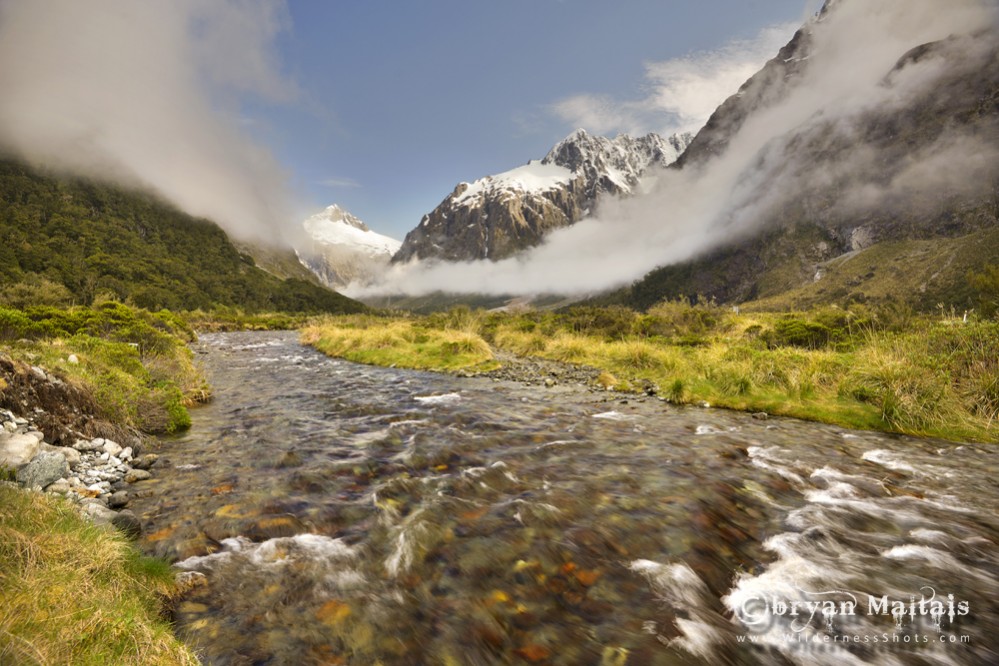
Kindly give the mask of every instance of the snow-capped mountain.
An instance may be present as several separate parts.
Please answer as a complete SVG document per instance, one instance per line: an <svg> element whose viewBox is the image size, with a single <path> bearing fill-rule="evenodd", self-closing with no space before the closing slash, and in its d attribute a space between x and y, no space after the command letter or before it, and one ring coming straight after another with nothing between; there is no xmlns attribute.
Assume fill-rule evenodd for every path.
<svg viewBox="0 0 999 666"><path fill-rule="evenodd" d="M456 261L488 258L500 259L537 244L552 230L573 224L587 215L603 197L628 195L639 187L641 178L650 168L667 166L675 161L690 140L690 135L676 135L666 138L653 134L638 138L622 135L612 139L591 135L580 128L560 142L543 158L503 173L484 177L471 183L461 183L437 208L422 219L418 227L409 233L393 261L434 258Z"/></svg>
<svg viewBox="0 0 999 666"><path fill-rule="evenodd" d="M298 251L300 261L328 285L335 288L342 288L350 283L372 277L384 269L401 245L400 241L374 232L363 221L335 204L306 219L302 224L308 238L307 246Z"/></svg>

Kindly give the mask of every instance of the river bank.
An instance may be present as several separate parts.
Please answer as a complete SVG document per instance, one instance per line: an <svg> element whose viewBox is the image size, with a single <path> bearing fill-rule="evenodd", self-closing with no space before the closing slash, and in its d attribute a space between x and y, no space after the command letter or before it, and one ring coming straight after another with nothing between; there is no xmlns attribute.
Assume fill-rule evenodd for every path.
<svg viewBox="0 0 999 666"><path fill-rule="evenodd" d="M142 483L152 477L157 458L150 440L131 428L105 420L95 412L91 396L38 366L30 366L0 354L0 402L19 411L0 407L0 467L8 478L0 488L0 595L5 600L0 615L0 663L38 663L197 664L194 654L177 642L162 616L164 601L177 593L174 572L163 562L141 556L132 543L141 535L141 522L128 507L134 497L143 494Z"/></svg>
<svg viewBox="0 0 999 666"><path fill-rule="evenodd" d="M749 412L788 416L854 428L964 441L999 442L999 360L992 351L999 343L999 322L879 313L856 307L847 311L832 308L802 313L739 313L712 306L664 303L645 314L614 308L581 308L564 312L490 313L461 310L424 317L359 315L321 319L303 329L303 341L328 354L361 363L442 371L470 375L484 374L553 384L562 373L599 388L656 395L673 404L704 404Z"/></svg>

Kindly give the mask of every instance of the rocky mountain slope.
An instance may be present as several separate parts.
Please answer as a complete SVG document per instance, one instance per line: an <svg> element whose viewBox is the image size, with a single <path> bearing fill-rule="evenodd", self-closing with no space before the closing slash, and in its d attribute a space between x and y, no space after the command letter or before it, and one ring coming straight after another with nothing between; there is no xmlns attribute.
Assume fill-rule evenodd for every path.
<svg viewBox="0 0 999 666"><path fill-rule="evenodd" d="M362 282L384 270L401 245L399 241L372 231L365 223L347 211L335 204L308 218L302 223L309 241L297 251L301 263L314 273L327 285L334 288L342 288L353 282Z"/></svg>
<svg viewBox="0 0 999 666"><path fill-rule="evenodd" d="M440 205L422 219L419 225L407 235L393 262L405 262L415 259L439 259L453 261L484 259L498 260L539 243L549 232L575 223L591 212L603 196L627 195L640 187L640 180L651 168L668 166L676 160L690 139L690 135L676 135L666 138L652 133L638 139L623 134L613 139L590 135L580 128L560 142L543 158L500 174L485 177L470 183L460 183Z"/></svg>
<svg viewBox="0 0 999 666"><path fill-rule="evenodd" d="M811 116L793 119L746 160L738 183L748 194L716 225L731 225L729 242L688 261L658 269L622 293L621 302L644 308L663 298L704 296L731 302L792 296L792 304L899 299L927 308L959 297L967 273L999 261L999 252L979 246L999 224L999 42L994 29L952 34L896 52L865 96L815 111ZM835 74L828 34L821 40L824 21L839 21L845 26L863 10L855 0L831 3L735 95L719 107L676 164L709 178L718 164L732 163L731 153L751 143L746 138L766 121L792 117L809 103L823 68ZM881 285L895 284L896 292L888 294Z"/></svg>

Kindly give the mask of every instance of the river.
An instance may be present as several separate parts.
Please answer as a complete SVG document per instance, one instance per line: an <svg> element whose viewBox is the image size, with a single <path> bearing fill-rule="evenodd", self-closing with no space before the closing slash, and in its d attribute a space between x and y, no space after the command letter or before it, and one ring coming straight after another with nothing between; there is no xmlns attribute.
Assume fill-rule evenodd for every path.
<svg viewBox="0 0 999 666"><path fill-rule="evenodd" d="M176 607L177 634L209 664L767 664L776 663L999 664L999 466L994 448L865 432L789 419L768 419L562 385L550 388L351 364L301 346L293 332L205 334L195 348L215 390L215 402L193 412L194 425L184 436L162 441L159 464L132 507L144 523L143 549L208 577Z"/></svg>

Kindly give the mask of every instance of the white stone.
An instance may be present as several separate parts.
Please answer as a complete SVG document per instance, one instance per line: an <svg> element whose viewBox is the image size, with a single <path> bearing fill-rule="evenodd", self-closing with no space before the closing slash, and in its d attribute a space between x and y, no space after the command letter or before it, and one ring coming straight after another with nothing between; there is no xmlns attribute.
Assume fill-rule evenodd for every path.
<svg viewBox="0 0 999 666"><path fill-rule="evenodd" d="M118 444L110 440L105 440L103 446L103 450L107 453L112 456L116 456L122 452L123 448Z"/></svg>
<svg viewBox="0 0 999 666"><path fill-rule="evenodd" d="M47 487L46 491L50 493L63 494L67 494L71 489L70 483L65 479L59 479Z"/></svg>
<svg viewBox="0 0 999 666"><path fill-rule="evenodd" d="M16 469L22 467L32 460L40 451L40 440L29 434L14 434L0 441L0 466Z"/></svg>
<svg viewBox="0 0 999 666"><path fill-rule="evenodd" d="M74 364L74 365L79 363L79 358L74 354L70 354L67 360L69 364Z"/></svg>
<svg viewBox="0 0 999 666"><path fill-rule="evenodd" d="M133 448L130 446L128 446L123 449L119 455L120 459L125 461L133 459Z"/></svg>

